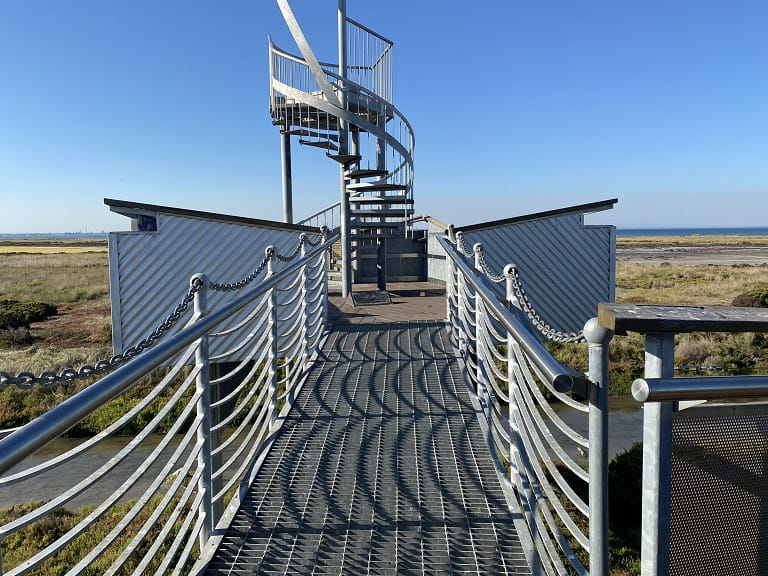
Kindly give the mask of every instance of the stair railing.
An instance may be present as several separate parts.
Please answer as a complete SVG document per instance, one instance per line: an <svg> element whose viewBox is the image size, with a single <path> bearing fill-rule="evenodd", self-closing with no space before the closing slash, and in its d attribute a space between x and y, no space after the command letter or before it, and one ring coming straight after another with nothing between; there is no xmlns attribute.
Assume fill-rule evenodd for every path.
<svg viewBox="0 0 768 576"><path fill-rule="evenodd" d="M489 446L498 471L508 490L508 500L513 513L520 516L518 530L529 538L536 555L531 560L548 574L607 575L607 346L611 333L600 328L594 319L587 323L585 331L589 344L590 376L579 373L560 364L545 347L524 313L517 306L510 279L507 302L501 302L488 284L479 262L468 262L448 239L435 236L447 255L447 314L454 341L464 360L466 378L480 405ZM587 436L565 421L564 407L580 425L578 429L589 431Z"/></svg>
<svg viewBox="0 0 768 576"><path fill-rule="evenodd" d="M293 254L283 256L267 248L267 278L255 285L244 282L214 286L205 275L196 275L189 283L195 287L194 315L182 330L158 343L45 414L0 440L0 491L6 499L14 486L35 483L41 502L19 502L13 517L0 527L0 539L25 539L27 555L0 558L0 574L15 576L35 571L48 573L56 561L70 569L69 573L189 573L195 561L202 567L235 512L294 399L325 333L327 306L326 254L339 235L312 243L303 239ZM217 310L208 310L207 292L215 287L226 292L244 290ZM61 439L62 435L85 422L101 431L84 441ZM44 490L58 476L73 478L70 486L46 497ZM227 350L211 356L209 343L218 339L230 343ZM55 447L36 453L55 439ZM32 536L45 532L45 541Z"/></svg>

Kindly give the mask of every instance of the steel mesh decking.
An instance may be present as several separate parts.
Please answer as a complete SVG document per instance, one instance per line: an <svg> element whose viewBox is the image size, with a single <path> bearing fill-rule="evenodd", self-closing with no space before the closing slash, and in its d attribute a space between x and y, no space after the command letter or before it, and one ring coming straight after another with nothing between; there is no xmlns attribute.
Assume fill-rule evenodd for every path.
<svg viewBox="0 0 768 576"><path fill-rule="evenodd" d="M339 326L333 330L306 384L208 570L208 574L531 574L477 418L442 322Z"/></svg>

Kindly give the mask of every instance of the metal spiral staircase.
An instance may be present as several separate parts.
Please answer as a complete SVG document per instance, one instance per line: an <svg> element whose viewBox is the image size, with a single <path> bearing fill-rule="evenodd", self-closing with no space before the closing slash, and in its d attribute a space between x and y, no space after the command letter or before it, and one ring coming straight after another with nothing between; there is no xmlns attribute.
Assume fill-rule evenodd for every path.
<svg viewBox="0 0 768 576"><path fill-rule="evenodd" d="M359 266L366 252L376 254L378 271L384 270L386 259L386 240L392 238L408 238L412 232L409 221L413 213L413 166L414 134L409 122L392 104L392 42L347 16L344 0L339 1L339 64L319 63L304 35L287 0L278 0L279 7L302 56L297 56L280 49L270 41L270 112L283 137L283 184L287 221L293 220L290 184L290 137L298 137L298 144L323 149L327 156L342 165L340 202L327 209L340 211L341 253L343 272L342 291L346 296L351 289L353 260ZM383 271L378 280L380 289L386 281Z"/></svg>

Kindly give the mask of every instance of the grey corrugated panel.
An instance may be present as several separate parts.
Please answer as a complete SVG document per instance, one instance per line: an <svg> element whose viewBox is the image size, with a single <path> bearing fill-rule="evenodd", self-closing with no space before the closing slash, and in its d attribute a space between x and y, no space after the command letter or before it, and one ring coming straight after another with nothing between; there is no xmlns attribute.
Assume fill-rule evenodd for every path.
<svg viewBox="0 0 768 576"><path fill-rule="evenodd" d="M443 322L338 326L330 335L309 378L207 571L211 575L236 573L345 574L389 574L406 573L531 574L475 412Z"/></svg>
<svg viewBox="0 0 768 576"><path fill-rule="evenodd" d="M109 250L113 256L110 265L112 301L118 312L113 320L117 353L140 341L172 312L188 290L190 277L197 273L205 273L213 282L228 283L237 281L251 273L263 261L265 248L272 244L279 253L288 254L293 251L299 239L300 231L265 228L233 222L209 221L170 214L157 214L158 228L157 232L118 232L110 234L110 243L117 245ZM209 307L214 308L222 302L233 297L232 293L210 292ZM211 350L215 354L231 345L239 337L233 334ZM186 320L181 320L174 330L180 328ZM286 265L275 262L276 270ZM185 319L192 315L190 306ZM265 271L258 278L264 279Z"/></svg>
<svg viewBox="0 0 768 576"><path fill-rule="evenodd" d="M496 274L501 274L506 264L517 264L523 286L536 311L555 329L566 332L581 330L588 319L596 316L598 302L612 301L614 293L615 233L613 226L583 226L583 214L568 213L464 232L465 247L470 251L476 242L482 243L488 264ZM504 297L505 287L503 283L495 286L500 297Z"/></svg>

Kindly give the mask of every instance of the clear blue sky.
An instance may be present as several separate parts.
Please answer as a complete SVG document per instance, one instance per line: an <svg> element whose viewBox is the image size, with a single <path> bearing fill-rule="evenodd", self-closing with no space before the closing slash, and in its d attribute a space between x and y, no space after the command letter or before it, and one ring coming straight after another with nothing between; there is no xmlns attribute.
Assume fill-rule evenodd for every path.
<svg viewBox="0 0 768 576"><path fill-rule="evenodd" d="M395 105L409 118L416 132L416 210L459 225L617 197L618 206L589 220L623 227L712 226L767 226L768 215L768 3L764 0L492 0L485 2L447 2L443 0L348 0L348 15L395 41ZM288 51L297 51L273 0L0 0L0 233L120 230L128 224L102 204L105 197L268 219L281 219L279 136L268 115L267 35ZM338 167L318 150L294 147L295 213L299 218L338 199ZM293 0L295 12L320 60L335 61L336 0Z"/></svg>

